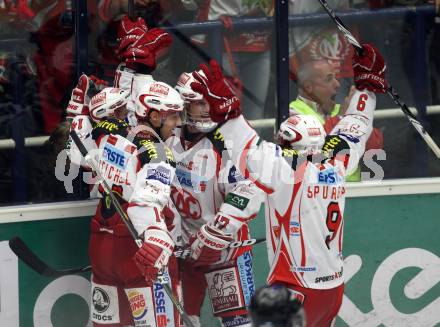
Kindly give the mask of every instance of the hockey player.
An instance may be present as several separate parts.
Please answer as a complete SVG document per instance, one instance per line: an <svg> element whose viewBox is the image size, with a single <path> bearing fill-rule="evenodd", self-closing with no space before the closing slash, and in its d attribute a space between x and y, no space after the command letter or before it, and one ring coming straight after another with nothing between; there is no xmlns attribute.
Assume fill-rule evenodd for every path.
<svg viewBox="0 0 440 327"><path fill-rule="evenodd" d="M356 89L346 113L330 134L326 137L320 124L306 116L293 116L284 126L285 138L293 149L282 149L274 144L259 140L257 135L240 114L239 101L224 79L218 65L213 61L211 71L205 66L201 67L207 77L197 76L198 83L191 84L192 89L203 94L210 105L210 116L215 121L227 121L220 129L233 161L244 175L253 180L268 195L266 206L267 227L266 234L270 267L268 284L283 284L295 292L298 299L303 301L307 320L307 326L330 326L337 314L342 301L344 285L342 246L343 242L343 216L345 201L345 178L356 166L364 151L365 144L371 132L376 99L375 92L383 93L386 89L384 73L386 67L383 58L373 46L364 44L364 56L355 55L353 63ZM311 143L312 138L316 140L315 149L320 149L326 157L313 163L310 154L314 153ZM306 155L300 157L299 151Z"/></svg>
<svg viewBox="0 0 440 327"><path fill-rule="evenodd" d="M171 197L182 219L182 228L183 246L191 249L191 259L182 262L182 283L185 308L195 326L200 326L200 312L207 288L214 315L220 318L223 326L249 326L250 321L247 315L246 307L254 290L254 282L252 270L252 256L249 247L227 250L230 242L250 239L247 222L256 216L260 207L261 199L259 192L254 185L240 175L234 166L228 165L223 155L224 145L217 126L209 117L209 105L200 93L194 92L189 85L195 81L192 73L183 73L178 80L176 88L185 102L183 127L176 130L173 136L168 139L167 143L172 150L176 161L176 173L181 189L172 188Z"/></svg>
<svg viewBox="0 0 440 327"><path fill-rule="evenodd" d="M173 251L174 244L177 239L176 228L168 230L162 211L168 200L170 193L170 184L174 174L174 165L170 151L157 138L167 134L179 120L179 113L183 108L183 102L177 92L170 86L164 83L152 81L144 85L144 91L138 94L136 105L136 113L139 125L131 128L125 121L114 119L103 120L93 128L92 137L100 154L98 164L102 176L111 187L144 242L139 250L107 195L100 189L102 197L91 223L91 234L89 252L92 269L92 320L95 326L122 326L131 325L140 326L161 325L163 321L169 321L169 326L179 326L179 320L173 313L172 303L166 296L160 284L153 284L159 271L167 266ZM171 259L170 266L170 275L176 274L176 262ZM172 281L172 285L175 291L177 284Z"/></svg>
<svg viewBox="0 0 440 327"><path fill-rule="evenodd" d="M130 219L143 243L142 247L138 248L108 195L99 187L101 197L95 215L92 219L89 253L92 270L91 318L94 326L181 326L180 319L161 284L155 282L159 272L163 270L163 276L171 281L171 286L174 292L178 294L177 265L175 258L171 256L180 231L178 221L167 224L162 213L164 206L168 203L171 182L174 176L174 163L171 152L160 139L166 139L179 121L183 103L178 92L167 84L154 81L150 75L138 75L131 97L136 118L136 125L132 126L124 120L113 118L101 120L94 126L90 137L83 140L89 151L95 151L100 174L110 187ZM120 33L122 59L134 65L145 65L144 71L153 71L155 64L155 51L159 51L161 47L156 38L158 30L152 35L148 35L149 31L142 19L132 22L126 18ZM98 120L105 114L99 104L102 99L98 98L93 102L92 116ZM109 98L110 93L104 93L106 102ZM170 36L162 31L160 35ZM118 110L112 114L120 115Z"/></svg>

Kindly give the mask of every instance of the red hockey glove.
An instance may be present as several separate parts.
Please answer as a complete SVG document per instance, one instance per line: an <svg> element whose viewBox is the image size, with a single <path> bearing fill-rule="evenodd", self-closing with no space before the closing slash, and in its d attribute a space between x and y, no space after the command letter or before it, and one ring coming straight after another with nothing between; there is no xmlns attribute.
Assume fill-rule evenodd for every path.
<svg viewBox="0 0 440 327"><path fill-rule="evenodd" d="M71 94L71 98L68 104L67 109L67 115L71 117L78 115L88 115L89 110L88 106L89 100L87 94L89 87L89 78L83 73L80 77L76 86L73 90Z"/></svg>
<svg viewBox="0 0 440 327"><path fill-rule="evenodd" d="M206 78L194 71L193 75L198 82L191 83L191 87L194 91L203 95L205 99L210 105L210 117L215 122L223 122L229 119L235 118L241 114L240 101L233 89L231 85L223 75L220 67L215 60L211 60L210 65L211 69L209 69L207 65L201 63L200 67L203 71L206 77Z"/></svg>
<svg viewBox="0 0 440 327"><path fill-rule="evenodd" d="M230 234L226 234L220 230L212 226L205 224L200 229L197 233L197 236L194 240L191 245L191 258L195 261L194 266L207 266L214 263L218 262L221 258L222 250L226 249L233 240L233 238Z"/></svg>
<svg viewBox="0 0 440 327"><path fill-rule="evenodd" d="M135 21L131 21L129 17L126 14L121 20L118 30L117 38L119 42L119 47L117 51L119 53L123 52L131 45L139 40L148 30L148 28L144 20L139 16Z"/></svg>
<svg viewBox="0 0 440 327"><path fill-rule="evenodd" d="M366 89L373 92L381 93L385 93L388 86L385 76L386 64L381 54L373 45L367 44L363 44L364 52L362 56L355 53L353 60L354 81L357 89L362 90Z"/></svg>
<svg viewBox="0 0 440 327"><path fill-rule="evenodd" d="M145 231L144 238L145 240L141 248L140 247L133 258L142 275L144 276L148 286L151 286L155 281L160 270L167 266L169 258L173 253L174 243L168 232L154 227L150 227Z"/></svg>
<svg viewBox="0 0 440 327"><path fill-rule="evenodd" d="M144 33L141 38L133 43L124 51L120 53L121 59L125 60L128 67L133 66L133 64L143 64L153 70L156 66L156 59L162 56L170 47L172 43L172 38L170 34L159 28L154 28Z"/></svg>

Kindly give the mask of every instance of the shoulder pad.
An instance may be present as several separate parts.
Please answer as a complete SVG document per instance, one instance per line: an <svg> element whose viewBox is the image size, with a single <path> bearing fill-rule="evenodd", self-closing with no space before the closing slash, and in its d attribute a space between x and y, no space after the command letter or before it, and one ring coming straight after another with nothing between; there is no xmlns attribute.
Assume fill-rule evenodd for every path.
<svg viewBox="0 0 440 327"><path fill-rule="evenodd" d="M342 151L343 151L347 152L344 154L349 154L350 147L347 141L342 138L338 135L327 135L325 139L325 142L322 148L322 153L328 158L334 157L335 156Z"/></svg>
<svg viewBox="0 0 440 327"><path fill-rule="evenodd" d="M129 126L125 121L114 119L107 119L109 120L104 120L97 123L94 127L92 132L92 136L94 140L98 139L99 137L103 135L114 134L121 135L125 137L127 134L127 129Z"/></svg>
<svg viewBox="0 0 440 327"><path fill-rule="evenodd" d="M175 167L175 163L174 158L172 152L165 144L161 143L148 139L135 139L134 142L138 149L138 155L142 165L152 162L168 162L171 166Z"/></svg>
<svg viewBox="0 0 440 327"><path fill-rule="evenodd" d="M223 151L225 150L224 136L222 135L220 131L220 127L217 127L212 131L208 133L207 133L206 137L211 141L213 145L216 150L220 155L224 153Z"/></svg>

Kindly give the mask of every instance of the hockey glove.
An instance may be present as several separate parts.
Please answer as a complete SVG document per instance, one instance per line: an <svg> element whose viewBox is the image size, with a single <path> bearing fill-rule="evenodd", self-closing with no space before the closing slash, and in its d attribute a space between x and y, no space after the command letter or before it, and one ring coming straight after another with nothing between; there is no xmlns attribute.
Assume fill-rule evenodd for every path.
<svg viewBox="0 0 440 327"><path fill-rule="evenodd" d="M120 52L121 59L125 60L127 67L132 67L136 64L141 64L146 66L151 69L156 68L156 59L162 56L170 47L172 43L172 38L170 34L159 28L153 28L142 35L139 40L133 43L122 52Z"/></svg>
<svg viewBox="0 0 440 327"><path fill-rule="evenodd" d="M357 89L362 91L362 90L366 89L372 92L385 93L388 86L385 76L386 65L384 60L377 48L370 44L362 44L364 51L362 56L355 53L353 60L354 81Z"/></svg>
<svg viewBox="0 0 440 327"><path fill-rule="evenodd" d="M117 39L119 42L119 47L117 51L119 53L125 52L128 47L136 44L148 30L148 28L143 18L139 17L135 21L131 21L129 17L126 14L121 20L118 30Z"/></svg>
<svg viewBox="0 0 440 327"><path fill-rule="evenodd" d="M215 60L211 60L209 69L207 65L201 63L200 67L203 71L206 77L204 77L196 72L192 74L198 82L191 83L191 88L196 92L202 94L210 106L210 116L213 121L220 123L236 117L241 114L240 101L233 89L231 85L223 75L220 67Z"/></svg>
<svg viewBox="0 0 440 327"><path fill-rule="evenodd" d="M191 243L191 258L195 260L194 267L201 266L208 266L211 264L217 263L221 258L222 250L226 249L233 240L233 238L230 234L226 234L220 230L212 226L205 224L200 229L197 233L195 240Z"/></svg>
<svg viewBox="0 0 440 327"><path fill-rule="evenodd" d="M70 100L67 107L67 115L71 117L78 115L88 115L89 109L88 105L90 99L88 99L87 94L90 85L89 82L89 78L83 73L80 77L76 86L72 91Z"/></svg>
<svg viewBox="0 0 440 327"><path fill-rule="evenodd" d="M144 277L148 285L151 286L155 281L160 270L168 265L169 258L173 253L174 243L168 232L154 227L150 227L145 231L144 236L145 240L141 248L140 247L133 258L138 268Z"/></svg>

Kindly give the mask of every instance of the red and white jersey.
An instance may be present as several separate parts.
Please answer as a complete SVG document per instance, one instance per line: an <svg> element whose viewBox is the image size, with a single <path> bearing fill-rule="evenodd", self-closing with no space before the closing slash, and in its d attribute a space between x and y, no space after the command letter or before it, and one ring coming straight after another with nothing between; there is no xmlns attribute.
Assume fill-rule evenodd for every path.
<svg viewBox="0 0 440 327"><path fill-rule="evenodd" d="M222 151L224 149L223 138L217 128L196 142L186 141L182 134L182 129L176 129L174 135L167 139L167 145L172 150L176 165L176 185L172 187L171 197L182 219L182 236L184 244L188 244L191 237L195 236L200 227L206 223L221 220L218 224L227 232L231 232L237 240L248 239L248 231L245 222L255 217L258 212L262 199L261 192L249 181L244 179L234 166L226 160L221 159L227 153Z"/></svg>
<svg viewBox="0 0 440 327"><path fill-rule="evenodd" d="M315 163L309 158L302 158L293 150L283 149L269 142L260 141L257 135L242 117L227 122L220 130L225 137L232 154L231 157L245 176L253 180L266 194L266 233L270 271L267 283L283 282L308 288L327 289L336 287L344 282L342 249L343 243L343 215L345 204L345 177L354 170L364 152L366 142L372 130L373 114L376 102L375 93L356 91L344 116L326 139L323 151L335 150L336 155L331 155L328 159Z"/></svg>
<svg viewBox="0 0 440 327"><path fill-rule="evenodd" d="M121 201L126 204L127 213L137 232L140 236L146 228L153 225L165 230L171 226L170 232L177 243L180 238L180 225L177 218L172 222L165 221L162 211L169 201L171 182L174 178L174 163L171 151L165 145L148 138L141 138L130 133L130 125L124 121L115 119L101 121L95 125L92 131L85 137L83 142L94 160L102 177ZM103 202L108 201L108 197L102 197L105 193L103 187L99 185L99 196ZM72 141L71 152L79 152Z"/></svg>

